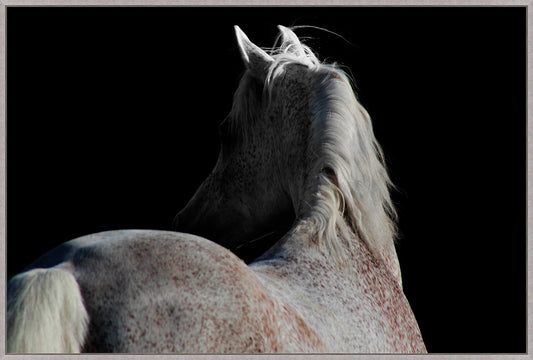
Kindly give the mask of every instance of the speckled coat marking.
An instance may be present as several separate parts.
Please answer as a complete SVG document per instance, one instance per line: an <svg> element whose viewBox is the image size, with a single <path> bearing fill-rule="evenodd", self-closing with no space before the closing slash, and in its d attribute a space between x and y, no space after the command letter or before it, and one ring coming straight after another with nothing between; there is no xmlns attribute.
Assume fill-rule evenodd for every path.
<svg viewBox="0 0 533 360"><path fill-rule="evenodd" d="M338 192L346 179L369 190L361 196L387 201L370 175L384 176L380 167L374 167L368 153L373 147L359 146L364 134L353 130L350 124L336 132L326 123L335 118L317 116L313 105L327 98L326 114L344 111L340 99L315 93L347 88L345 77L318 64L314 56L288 28L280 27L283 43L273 57L255 46L237 27L237 39L247 71L237 92L233 109L222 130L222 150L216 167L177 219L178 232L139 230L112 231L85 236L66 243L37 260L30 268L55 268L73 275L79 287L89 318L88 331L81 350L89 352L160 353L271 353L275 352L424 353L425 348L417 323L402 290L399 267L391 236L380 243L355 225L350 215L354 212L363 217L365 198L350 202L349 195ZM231 252L244 244L263 240L276 231L283 231L271 248L249 265ZM323 161L323 152L335 146L342 164L337 168ZM348 169L352 145L359 148L361 169ZM333 144L323 140L332 134L346 143ZM211 240L184 232L206 235Z"/></svg>

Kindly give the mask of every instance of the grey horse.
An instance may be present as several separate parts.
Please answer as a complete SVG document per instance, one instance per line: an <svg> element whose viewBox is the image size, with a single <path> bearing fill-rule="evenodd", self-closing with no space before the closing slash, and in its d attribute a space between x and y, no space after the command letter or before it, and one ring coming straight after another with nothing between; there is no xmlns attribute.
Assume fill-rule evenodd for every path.
<svg viewBox="0 0 533 360"><path fill-rule="evenodd" d="M112 231L89 235L67 242L41 257L24 272L14 277L8 284L7 317L7 351L13 353L111 352L140 353L272 353L276 352L421 353L425 348L417 323L402 289L401 276L394 245L395 213L389 195L390 183L368 114L357 101L346 75L336 66L321 63L313 53L290 29L280 26L281 44L267 52L254 45L237 26L237 39L246 71L235 94L232 110L221 126L222 146L217 164L186 207L177 215L177 232L142 230ZM248 264L233 253L250 243L263 244L262 253Z"/></svg>

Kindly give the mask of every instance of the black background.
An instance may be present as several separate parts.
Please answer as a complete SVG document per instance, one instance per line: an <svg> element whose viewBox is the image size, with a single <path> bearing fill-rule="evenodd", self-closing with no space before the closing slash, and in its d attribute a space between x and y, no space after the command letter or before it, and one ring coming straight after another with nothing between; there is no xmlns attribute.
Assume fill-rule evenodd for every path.
<svg viewBox="0 0 533 360"><path fill-rule="evenodd" d="M314 37L307 42L322 58L348 66L357 84L359 98L373 118L376 135L383 147L392 178L399 189L393 196L399 210L401 237L397 246L403 273L404 287L430 352L526 352L526 8L45 8L7 8L7 266L8 278L52 246L84 234L119 228L169 229L174 216L214 166L218 151L217 125L230 110L232 96L243 69L235 42L233 24L238 24L259 46L272 46L277 33L276 24L321 26L344 36L348 41L322 31L302 28L298 35Z"/></svg>

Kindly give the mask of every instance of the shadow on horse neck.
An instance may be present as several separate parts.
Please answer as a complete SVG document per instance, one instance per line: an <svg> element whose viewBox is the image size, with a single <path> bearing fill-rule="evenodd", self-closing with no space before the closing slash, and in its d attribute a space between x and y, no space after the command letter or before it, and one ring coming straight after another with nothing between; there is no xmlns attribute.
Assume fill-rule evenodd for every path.
<svg viewBox="0 0 533 360"><path fill-rule="evenodd" d="M327 253L330 260L341 263L354 255L354 243L361 242L376 259L384 261L400 283L400 273L394 248L395 224L395 213L389 194L390 183L384 164L381 150L374 136L369 115L356 99L348 78L337 66L321 63L309 48L301 43L294 33L288 29L281 27L281 45L271 50L269 54L256 46L237 28L238 38L242 57L247 69L235 94L232 110L220 126L222 148L215 168L183 210L176 216L176 229L206 237L230 249L249 263L277 243L273 248L261 257L272 256L275 249L280 257L294 252L295 256L303 256L302 247ZM304 226L306 230L302 240L301 230ZM295 229L300 229L295 240Z"/></svg>

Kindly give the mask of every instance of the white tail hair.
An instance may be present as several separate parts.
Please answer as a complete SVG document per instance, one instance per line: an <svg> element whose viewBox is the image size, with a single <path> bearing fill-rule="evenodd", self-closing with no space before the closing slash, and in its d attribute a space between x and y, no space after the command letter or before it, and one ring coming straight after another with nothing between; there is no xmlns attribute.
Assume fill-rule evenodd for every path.
<svg viewBox="0 0 533 360"><path fill-rule="evenodd" d="M6 353L72 353L81 351L88 326L88 315L84 306L80 289L73 275L66 269L56 267L47 269L34 269L20 274L11 279L8 284L8 291L6 319L7 330Z"/></svg>

